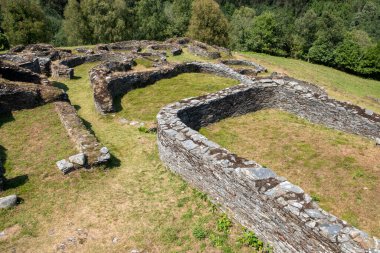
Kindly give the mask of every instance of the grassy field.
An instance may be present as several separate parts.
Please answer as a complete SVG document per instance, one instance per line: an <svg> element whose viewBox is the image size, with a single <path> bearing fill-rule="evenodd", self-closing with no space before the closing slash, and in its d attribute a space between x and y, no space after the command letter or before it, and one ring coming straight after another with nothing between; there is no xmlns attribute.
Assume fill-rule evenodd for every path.
<svg viewBox="0 0 380 253"><path fill-rule="evenodd" d="M77 79L56 84L66 89L72 102L77 108L80 115L102 143L108 147L116 158L112 162L113 168L105 171L77 172L66 176L60 175L54 164L55 161L72 153L65 143L59 144L61 140L67 141L67 137L51 135L47 149L56 156L46 157L46 150L32 143L40 138L34 136L32 127L21 128L24 123L16 117L20 114L25 115L25 121L32 125L38 122L45 125L41 130L52 127L50 120L57 118L49 106L14 113L16 120L4 123L0 130L1 136L5 137L18 129L23 131L28 138L30 151L26 153L18 152L24 140L20 139L13 145L1 138L1 143L7 150L8 157L6 166L9 171L8 176L26 173L23 161L33 159L35 170L31 169L36 180L28 180L24 186L29 188L27 193L20 192L21 188L9 189L0 196L18 192L25 202L15 208L4 211L0 217L0 231L11 226L15 232L12 238L0 241L0 252L11 252L13 248L21 252L50 252L64 247L67 252L128 252L133 249L146 250L143 252L252 252L253 248L241 245L238 239L244 235L254 237L237 225L233 224L225 217L208 201L205 195L191 188L182 180L164 167L158 157L155 135L142 133L135 127L119 124L119 115L100 116L95 110L88 78L88 72L96 63L82 65L76 68ZM155 84L164 91L169 86L176 86L184 78L206 84L204 90L198 87L199 93L215 91L235 82L221 78L211 78L207 75L192 74L171 79L171 83L164 81ZM179 94L175 88L171 99L177 100L183 96L196 95L195 91L183 85ZM141 115L136 114L135 119L139 120L152 119L163 102L157 101L156 108ZM44 118L35 119L34 115L44 111ZM134 109L143 109L145 105L137 105ZM60 132L65 131L56 123ZM161 92L156 95L167 96ZM14 139L21 138L15 134ZM164 102L172 102L165 98ZM49 131L44 132L47 136Z"/></svg>
<svg viewBox="0 0 380 253"><path fill-rule="evenodd" d="M319 203L321 207L346 220L351 224L380 237L380 183L380 164L378 160L380 156L380 149L374 146L374 142L364 138L334 130L318 125L312 124L305 120L285 112L273 110L264 110L258 112L227 119L202 129L201 133L240 156L254 160L263 165L274 170L278 175L286 177L291 182L302 187L307 192Z"/></svg>
<svg viewBox="0 0 380 253"><path fill-rule="evenodd" d="M325 88L330 96L339 100L345 101L349 101L353 103L380 113L380 82L378 81L367 79L352 75L346 73L335 69L320 65L312 64L304 61L255 53L240 53L235 55L239 58L248 58L268 68L269 73L274 72L284 73L295 78L313 83Z"/></svg>
<svg viewBox="0 0 380 253"><path fill-rule="evenodd" d="M75 68L76 80L57 80L56 85L67 90L71 100L88 127L104 145L110 149L114 157L109 170L79 171L66 176L61 175L55 165L56 161L76 153L51 105L12 113L14 117L1 117L0 122L0 157L6 160L7 178L11 179L8 190L0 194L1 197L16 192L23 200L19 206L0 212L0 231L5 229L9 235L0 238L0 252L49 252L53 251L78 252L129 252L133 249L145 250L145 252L254 252L254 247L243 246L243 235L255 247L255 237L227 219L208 201L206 196L194 189L164 167L158 156L155 135L140 132L136 127L120 123L122 118L141 122L152 123L158 110L166 104L186 97L200 95L234 85L236 81L204 74L185 74L169 80L164 80L145 88L132 91L118 101L121 111L105 116L99 115L95 110L87 72L98 63L90 63ZM294 139L292 147L279 147L279 154L286 154L286 148L293 148L300 158L291 161L295 164L302 164L309 159L312 166L308 171L313 171L322 185L326 171L335 166L334 160L327 162L326 169L318 171L318 163L324 164L325 155L311 156L321 148L336 152L335 159L343 164L338 171L337 178L348 174L351 178L347 183L355 194L355 198L347 210L341 210L343 218L375 234L379 232L370 228L360 216L355 207L364 205L378 184L378 171L373 170L377 160L372 160L372 167L366 167L378 151L371 149L368 140L339 134L317 126L312 126L291 116L270 112L274 119L298 126L289 130L309 129L311 141L314 135L326 134L322 146L313 146L306 140ZM373 82L326 68L331 78L324 79L322 85L330 88L336 97L357 99L364 105L377 111L378 105L363 94L377 96L380 82L374 82L376 91L371 91ZM251 54L243 57L251 57L274 70L280 70L301 79L313 81L320 76L304 74L321 67L299 61L293 66L293 60L283 59L284 63L270 56ZM321 189L309 178L313 196L325 207L334 212L334 208L323 195ZM219 141L227 147L232 147L239 137L239 133L231 133ZM199 60L186 52L183 56L169 57L169 61ZM335 83L339 79L351 81L346 88ZM360 94L349 86L364 83ZM350 201L352 192L344 188L347 195L342 206ZM248 128L253 119L248 117L240 123ZM282 131L273 129L273 138L278 138ZM264 117L259 125L270 124L270 119ZM268 139L272 136L271 130L263 129ZM274 145L272 141L261 145ZM301 184L298 178L293 183ZM239 153L250 158L250 154ZM373 201L373 209L378 205ZM269 162L263 164L273 167Z"/></svg>

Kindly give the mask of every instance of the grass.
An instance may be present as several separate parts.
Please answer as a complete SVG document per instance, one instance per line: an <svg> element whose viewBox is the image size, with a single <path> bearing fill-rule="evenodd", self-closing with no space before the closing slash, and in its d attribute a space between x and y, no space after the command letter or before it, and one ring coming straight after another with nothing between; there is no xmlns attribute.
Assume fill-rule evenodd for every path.
<svg viewBox="0 0 380 253"><path fill-rule="evenodd" d="M0 252L18 251L23 252L50 252L63 247L68 252L130 252L133 248L150 252L251 252L261 244L254 235L249 234L233 222L231 228L227 218L217 211L217 207L209 202L206 195L195 190L185 182L165 168L158 156L155 135L140 130L136 127L120 124L120 117L140 121L153 121L160 108L166 104L190 96L195 96L218 90L237 83L230 80L203 74L185 74L169 80L164 80L145 88L132 91L120 99L121 112L101 117L95 110L92 93L89 83L88 71L99 63L90 63L75 68L76 80L56 80L55 85L65 89L86 125L113 154L112 168L107 170L79 171L66 176L60 175L54 162L75 152L51 105L17 112L11 117L2 117L0 131L1 158L6 160L7 177L11 179L10 189L4 192L0 196L16 193L23 199L23 203L15 208L0 211L0 231L13 226L14 234L6 240L0 239ZM364 206L378 184L378 167L376 172L364 162L376 151L367 148L369 142L352 142L351 136L339 135L322 139L334 148L338 148L335 158L340 167L336 175L341 185L347 173L351 177L346 183L351 189L340 191L345 204L355 199L342 215L352 223L356 222L365 229L367 225L360 213ZM309 163L315 168L323 167L326 161L316 159L320 151L311 144L298 142L283 148L278 154L294 155L293 164L302 164L302 169ZM331 202L323 193L324 171L309 170L313 177L304 176L314 188L313 196L328 209ZM268 144L275 150L277 143L269 137L279 135L280 130L263 130L260 149ZM238 132L223 136L225 146L233 145L241 137ZM182 56L168 57L169 61L201 60L185 51ZM371 202L367 210L375 210L376 202ZM325 80L329 86L334 87L334 81ZM365 85L362 90L370 94L369 88ZM342 96L350 93L342 88ZM367 80L358 78L358 82L366 83ZM372 160L372 166L378 165L377 160ZM262 56L268 62L272 56ZM318 133L328 130L315 128ZM303 129L292 135L303 134ZM270 68L280 68L273 63ZM355 91L349 96L356 97ZM271 165L272 157L266 164ZM247 145L246 139L240 143ZM302 67L297 74L302 74ZM296 66L292 71L298 71ZM327 72L336 70L326 69ZM247 157L251 155L241 153Z"/></svg>
<svg viewBox="0 0 380 253"><path fill-rule="evenodd" d="M162 107L170 103L175 102L183 98L203 95L211 92L215 92L224 88L238 84L238 81L233 80L220 77L210 74L191 73L189 74L182 74L174 78L161 80L153 85L144 88L133 90L128 93L122 98L120 103L123 110L117 114L118 116L133 120L146 121L154 121L157 114ZM186 87L191 87L191 89L184 88Z"/></svg>
<svg viewBox="0 0 380 253"><path fill-rule="evenodd" d="M339 100L350 102L372 110L380 114L380 82L374 80L366 79L331 68L325 66L309 63L305 61L267 55L266 54L252 53L241 53L235 55L238 57L252 60L268 68L269 73L274 72L284 73L295 78L313 83L325 88L330 96Z"/></svg>
<svg viewBox="0 0 380 253"><path fill-rule="evenodd" d="M291 182L302 187L307 192L311 194L319 203L321 207L346 220L350 223L376 236L380 236L380 215L379 211L380 203L380 165L378 161L380 150L368 139L334 130L318 125L312 124L291 114L275 110L265 110L234 118L230 118L210 126L201 129L201 133L235 153L258 162L272 169L278 174L287 178Z"/></svg>
<svg viewBox="0 0 380 253"><path fill-rule="evenodd" d="M0 252L7 252L14 248L18 251L46 252L56 250L63 243L66 251L85 252L128 252L134 249L145 250L149 252L224 252L250 252L252 248L236 244L236 240L242 233L240 226L234 224L222 244L214 245L209 235L217 232L217 222L220 214L207 199L206 195L194 190L185 182L165 168L159 159L156 144L156 135L140 132L136 127L120 124L118 120L119 115L100 116L95 110L88 75L89 69L98 63L90 63L75 68L77 79L66 81L60 80L55 84L66 89L73 105L77 106L80 115L102 143L109 148L116 158L112 161L113 169L88 172L76 172L67 176L62 176L54 165L55 161L70 154L72 149L68 143L59 144L61 140L68 141L64 134L58 137L50 134L51 122L56 116L51 110L46 112L45 118L35 118L45 107L15 113L16 120L4 123L0 130L1 141L10 134L11 129L17 132L22 132L31 139L28 146L30 153L21 152L23 140L17 134L12 137L18 141L11 145L14 140L2 143L8 156L6 166L9 172L11 167L18 168L18 173L28 173L29 178L27 194L21 194L24 203L12 209L4 211L0 217L0 231L15 224L21 224L21 232L13 236L10 240L0 241ZM33 132L31 128L22 129L23 122L16 117L20 113L27 113L25 120L30 126L39 123L45 127L40 129L44 135L51 136L49 141L41 139L42 143L51 142L45 149L33 144L33 140L39 140L40 136L30 136ZM204 81L210 77L196 75L192 77L202 83L207 83L216 89L220 88L219 83L227 80L219 79ZM194 224L201 226L207 231L205 238L201 240L193 235ZM35 171L25 171L23 160L32 160ZM185 96L197 94L183 84L181 94ZM19 187L3 192L3 196L12 193L19 193L23 189ZM158 107L142 116L152 118ZM88 235L86 239L80 238L78 230ZM198 89L202 94L210 89L206 85L204 89ZM51 152L55 157L45 157L46 152ZM64 131L57 122L58 131ZM112 242L114 237L118 238L117 243ZM76 238L77 243L72 243L72 238ZM153 106L162 106L158 102ZM10 179L13 174L6 174ZM33 181L31 172L35 174Z"/></svg>

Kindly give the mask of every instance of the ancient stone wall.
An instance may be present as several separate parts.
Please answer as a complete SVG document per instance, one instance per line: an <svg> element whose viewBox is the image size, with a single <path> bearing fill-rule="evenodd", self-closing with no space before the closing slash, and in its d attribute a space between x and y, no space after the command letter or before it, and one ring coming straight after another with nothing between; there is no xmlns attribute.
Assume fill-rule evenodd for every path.
<svg viewBox="0 0 380 253"><path fill-rule="evenodd" d="M63 100L67 100L67 95L61 90L57 88L50 86L42 85L38 85L30 83L26 83L14 82L0 78L0 113L9 112L13 110L17 110L33 108L41 105L55 101Z"/></svg>
<svg viewBox="0 0 380 253"><path fill-rule="evenodd" d="M100 113L107 113L115 111L113 101L115 97L124 95L131 90L153 84L162 79L175 77L183 73L201 73L199 72L209 73L238 80L243 83L253 83L250 79L236 72L225 65L221 64L194 62L188 63L170 65L166 65L159 68L150 70L137 72L133 71L121 73L112 74L112 71L108 71L103 68L95 68L90 71L90 77L91 83L94 93L95 106Z"/></svg>
<svg viewBox="0 0 380 253"><path fill-rule="evenodd" d="M226 65L234 65L247 66L254 67L254 69L256 70L256 74L257 73L267 72L267 69L259 64L257 64L257 63L245 60L232 59L229 59L225 60L221 60L220 62Z"/></svg>
<svg viewBox="0 0 380 253"><path fill-rule="evenodd" d="M324 124L333 128L373 138L380 136L380 116L358 107L330 99L323 93L317 93L308 85L289 78L255 80L254 84L243 84L212 94L196 98L187 99L169 105L162 109L157 117L158 125L158 143L160 158L171 170L179 174L194 186L207 193L240 223L252 230L260 237L271 244L277 252L373 252L380 249L380 241L353 227L323 210L300 188L278 176L272 171L252 161L239 157L199 134L196 130L202 127L228 117L240 115L266 108L278 108L289 111L316 123Z"/></svg>
<svg viewBox="0 0 380 253"><path fill-rule="evenodd" d="M80 118L77 114L76 109L68 102L60 101L55 103L55 109L59 116L62 123L67 131L70 138L75 145L78 152L85 155L85 161L81 164L76 164L82 167L90 167L105 163L110 159L110 155L108 149L104 147L98 142L96 138L85 126ZM74 163L69 168L64 168L69 170L71 169L75 169ZM66 173L69 171L64 171L62 172Z"/></svg>
<svg viewBox="0 0 380 253"><path fill-rule="evenodd" d="M33 72L29 69L23 68L12 63L8 63L3 61L0 61L0 76L5 79L12 81L23 82L39 84L49 84L49 82L47 78L43 77L38 74Z"/></svg>

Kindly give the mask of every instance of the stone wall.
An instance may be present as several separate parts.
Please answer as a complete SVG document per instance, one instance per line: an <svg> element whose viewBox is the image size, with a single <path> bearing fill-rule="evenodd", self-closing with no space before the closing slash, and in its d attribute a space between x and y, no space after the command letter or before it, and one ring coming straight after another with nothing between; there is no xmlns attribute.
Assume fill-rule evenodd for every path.
<svg viewBox="0 0 380 253"><path fill-rule="evenodd" d="M182 100L164 107L157 116L158 126L158 143L160 158L171 170L179 174L192 185L209 194L213 201L221 204L222 208L243 225L254 231L258 236L272 245L277 252L378 252L380 248L380 241L353 227L323 210L300 188L278 176L272 171L252 161L239 157L199 134L196 130L202 127L228 117L241 115L266 108L278 108L294 113L315 123L323 124L333 128L373 138L380 136L380 116L356 106L330 99L323 93L316 93L308 84L286 78L256 80L253 84L244 84L201 97Z"/></svg>
<svg viewBox="0 0 380 253"><path fill-rule="evenodd" d="M55 109L70 138L75 145L78 152L85 155L85 163L80 165L83 167L90 167L105 163L110 159L110 155L108 149L104 147L99 143L94 135L87 129L78 115L74 107L68 102L60 101L55 103ZM69 171L64 171L65 174ZM72 168L74 170L74 164Z"/></svg>
<svg viewBox="0 0 380 253"><path fill-rule="evenodd" d="M109 71L103 68L95 68L90 71L90 79L94 94L95 106L100 113L108 113L114 111L114 105L113 101L115 97L124 95L131 90L153 84L162 79L175 77L183 73L198 73L202 72L206 73L210 73L221 76L238 80L243 83L252 83L252 80L240 74L223 64L219 64L195 62L189 63L166 65L157 69L153 69L145 71L132 71L121 73L112 74L112 71Z"/></svg>
<svg viewBox="0 0 380 253"><path fill-rule="evenodd" d="M26 83L14 82L0 78L0 113L9 112L13 110L29 109L48 103L67 99L67 95L61 90L57 88L51 86L43 85L38 85L30 83Z"/></svg>
<svg viewBox="0 0 380 253"><path fill-rule="evenodd" d="M267 69L264 67L254 62L249 61L245 60L231 59L227 59L229 60L221 60L220 62L227 65L234 65L247 66L254 67L256 73L260 73L267 72Z"/></svg>
<svg viewBox="0 0 380 253"><path fill-rule="evenodd" d="M49 84L49 81L44 77L28 69L24 68L21 67L12 63L4 62L5 61L0 61L0 76L5 79L12 81L23 82L39 84L45 84L45 85Z"/></svg>

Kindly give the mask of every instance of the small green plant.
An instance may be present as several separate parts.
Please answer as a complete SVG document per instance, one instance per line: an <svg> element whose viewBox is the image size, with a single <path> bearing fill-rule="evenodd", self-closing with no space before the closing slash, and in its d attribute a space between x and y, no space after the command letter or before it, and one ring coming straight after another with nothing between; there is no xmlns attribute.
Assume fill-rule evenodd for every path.
<svg viewBox="0 0 380 253"><path fill-rule="evenodd" d="M201 200L206 201L207 201L208 198L206 193L201 192L195 189L193 191L194 196L201 199Z"/></svg>
<svg viewBox="0 0 380 253"><path fill-rule="evenodd" d="M269 245L265 245L265 243L258 238L255 234L255 233L246 229L244 229L243 235L237 239L237 243L241 245L251 247L258 251L263 252L268 252L268 253L273 251L271 247Z"/></svg>
<svg viewBox="0 0 380 253"><path fill-rule="evenodd" d="M228 237L229 236L225 234L221 234L211 233L209 237L210 240L212 245L215 247L222 247L226 244Z"/></svg>
<svg viewBox="0 0 380 253"><path fill-rule="evenodd" d="M190 201L190 198L189 197L185 197L180 199L179 199L177 203L177 207L183 207L186 203Z"/></svg>
<svg viewBox="0 0 380 253"><path fill-rule="evenodd" d="M141 126L138 128L139 132L146 133L151 133L151 131L147 128L145 126Z"/></svg>
<svg viewBox="0 0 380 253"><path fill-rule="evenodd" d="M207 231L205 231L205 230L202 226L198 226L194 228L192 232L194 237L199 240L202 240L206 238L207 236Z"/></svg>
<svg viewBox="0 0 380 253"><path fill-rule="evenodd" d="M320 202L321 199L320 198L316 193L311 193L311 197L313 201L318 202Z"/></svg>
<svg viewBox="0 0 380 253"><path fill-rule="evenodd" d="M228 233L230 228L232 225L232 221L228 218L226 214L223 214L217 221L217 230L221 232Z"/></svg>

